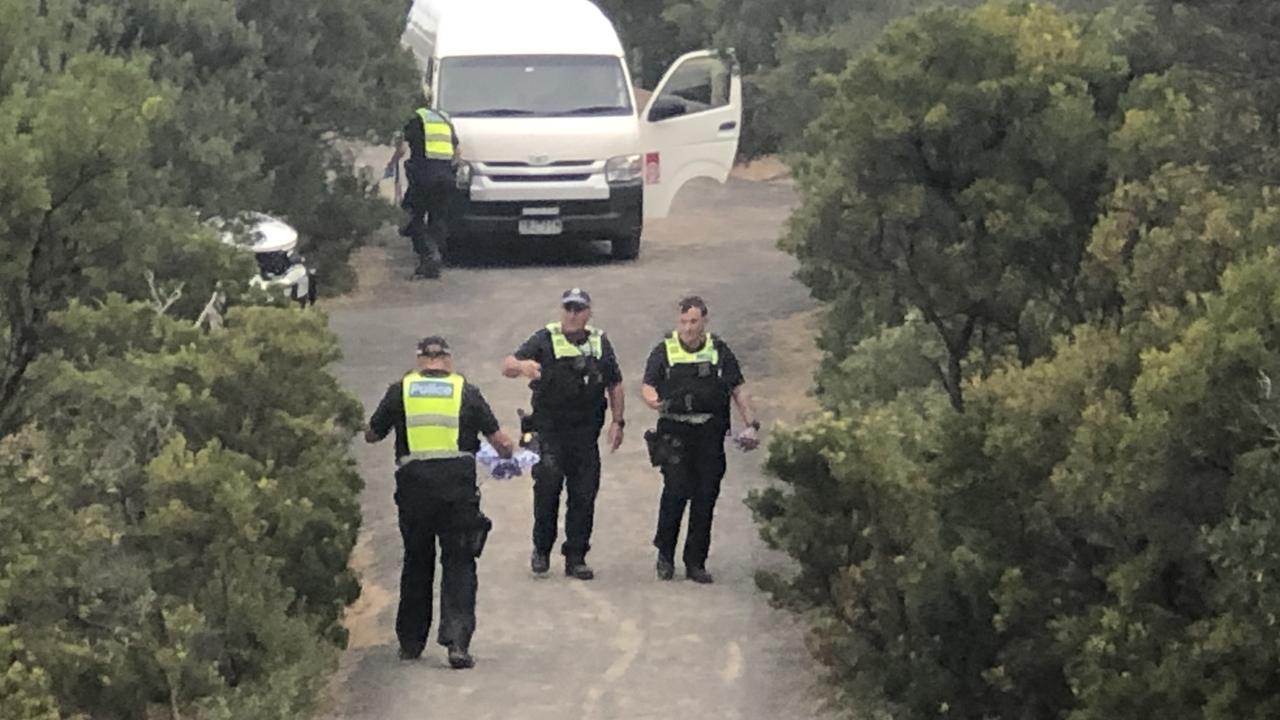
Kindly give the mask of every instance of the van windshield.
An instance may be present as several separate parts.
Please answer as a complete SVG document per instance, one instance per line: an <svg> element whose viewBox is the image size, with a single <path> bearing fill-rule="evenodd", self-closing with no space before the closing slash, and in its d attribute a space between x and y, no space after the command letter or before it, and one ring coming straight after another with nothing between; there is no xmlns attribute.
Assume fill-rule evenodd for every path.
<svg viewBox="0 0 1280 720"><path fill-rule="evenodd" d="M627 115L633 112L624 72L618 58L609 56L564 55L528 55L524 56L469 56L442 58L439 68L439 95L437 106L455 117L535 116L540 117Z"/></svg>

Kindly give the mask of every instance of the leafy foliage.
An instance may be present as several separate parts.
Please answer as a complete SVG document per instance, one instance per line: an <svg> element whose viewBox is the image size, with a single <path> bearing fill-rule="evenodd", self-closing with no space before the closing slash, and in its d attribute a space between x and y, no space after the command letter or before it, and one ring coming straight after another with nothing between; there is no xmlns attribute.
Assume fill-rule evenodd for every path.
<svg viewBox="0 0 1280 720"><path fill-rule="evenodd" d="M1275 714L1280 660L1265 636L1274 619L1269 585L1278 568L1273 481L1280 476L1280 399L1272 384L1280 370L1280 259L1275 188L1266 185L1274 143L1266 76L1255 89L1221 57L1170 48L1164 62L1152 62L1152 41L1190 29L1155 10L1147 16L1103 13L1080 25L1042 6L990 4L972 11L934 10L891 28L872 52L840 76L798 166L804 201L792 221L786 245L802 260L802 278L830 305L818 383L827 412L773 438L768 465L782 482L750 498L765 541L797 559L795 575L759 578L774 600L810 618L814 648L852 716L862 718L1263 718ZM973 320L972 342L955 353L955 323ZM936 59L921 72L933 47L971 74L958 77ZM1002 102L961 103L994 86L1008 91ZM1233 22L1215 26L1251 48L1251 32ZM928 372L960 358L959 373ZM1207 4L1194 10L1199 18L1217 17Z"/></svg>
<svg viewBox="0 0 1280 720"><path fill-rule="evenodd" d="M839 73L870 50L884 29L895 20L936 5L933 0L884 0L877 2L851 2L843 0L595 0L619 27L631 56L633 76L640 86L653 89L669 65L683 52L706 47L733 48L744 70L745 117L740 152L745 156L794 151L805 127L817 117L828 92L822 78ZM1077 11L1094 10L1106 0L1068 0L1060 5ZM976 0L954 0L946 5L972 8Z"/></svg>
<svg viewBox="0 0 1280 720"><path fill-rule="evenodd" d="M347 252L384 216L368 180L354 175L336 140L388 137L416 88L413 64L398 44L404 9L393 4L352 0L324 3L52 0L40 3L0 0L0 244L0 541L0 717L197 718L274 718L307 715L346 635L339 616L360 590L347 564L360 521L357 497L361 484L347 451L361 411L327 370L339 357L323 313L269 304L242 289L253 261L222 244L203 220L247 208L281 214L300 229L329 290L341 289ZM216 324L199 319L216 291L231 304Z"/></svg>
<svg viewBox="0 0 1280 720"><path fill-rule="evenodd" d="M156 701L182 708L213 701L230 708L266 703L298 713L307 707L334 654L322 645L345 642L340 612L359 592L346 563L360 522L356 495L361 483L344 448L359 423L359 408L323 369L335 359L334 342L318 315L287 309L246 307L230 313L225 330L212 334L115 295L98 309L76 304L54 319L60 352L40 359L31 372L42 413L37 434L25 433L6 440L11 458L2 502L16 536L4 545L7 595L0 597L0 614L13 638L56 680L52 689L63 712L95 710L97 717L136 717ZM290 696L275 696L272 677L296 675Z"/></svg>
<svg viewBox="0 0 1280 720"><path fill-rule="evenodd" d="M1027 359L1045 346L1045 334L1082 318L1073 294L1083 247L1104 182L1107 111L1122 84L1126 65L1097 38L1083 37L1067 18L1044 7L1015 11L989 6L978 11L934 10L888 30L877 50L838 76L833 97L806 135L812 152L796 167L805 202L792 219L787 244L802 261L801 277L820 298L859 308L877 323L895 322L914 307L936 331L947 354L938 371L957 409L963 408L963 364L975 347L991 358L1009 347Z"/></svg>

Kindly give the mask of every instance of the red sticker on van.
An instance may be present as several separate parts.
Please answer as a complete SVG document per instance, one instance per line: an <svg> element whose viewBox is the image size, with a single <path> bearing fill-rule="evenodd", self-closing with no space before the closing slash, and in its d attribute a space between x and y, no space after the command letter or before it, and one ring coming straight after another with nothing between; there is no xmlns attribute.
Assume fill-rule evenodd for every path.
<svg viewBox="0 0 1280 720"><path fill-rule="evenodd" d="M660 152L648 152L645 157L645 183L651 185L660 183Z"/></svg>

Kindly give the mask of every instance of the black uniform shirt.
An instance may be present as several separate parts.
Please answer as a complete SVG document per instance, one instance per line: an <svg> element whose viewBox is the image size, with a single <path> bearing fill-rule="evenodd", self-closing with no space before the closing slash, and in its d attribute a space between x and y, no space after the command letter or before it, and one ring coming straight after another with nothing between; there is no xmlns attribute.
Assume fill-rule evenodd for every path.
<svg viewBox="0 0 1280 720"><path fill-rule="evenodd" d="M519 360L535 360L544 370L556 362L555 354L550 329L542 328L537 331L515 351L514 357ZM602 376L603 383L606 388L619 384L623 381L622 375L615 352L607 335L601 333L601 356L599 360L599 369ZM605 399L602 395L598 414L595 418L596 425L602 427L607 404ZM576 343L586 341L585 333L577 335L566 334L567 339ZM529 386L536 399L540 386L539 381L530 381Z"/></svg>
<svg viewBox="0 0 1280 720"><path fill-rule="evenodd" d="M721 381L731 390L743 384L745 380L738 359L725 342L717 336L711 335L712 339L719 356L719 365L721 372ZM661 391L663 384L666 379L666 373L670 366L667 359L665 339L652 350L647 360L643 379L643 383ZM730 408L727 401L721 410L715 414L727 429L730 424ZM696 349L686 347L683 349L692 352Z"/></svg>
<svg viewBox="0 0 1280 720"><path fill-rule="evenodd" d="M500 426L490 407L478 388L466 381L463 387L459 426L458 450L473 453L480 448L479 435L490 435L498 431ZM395 429L395 455L397 460L409 454L403 397L402 380L390 384L384 396L372 415L368 424L379 440ZM456 460L433 460L407 463L401 470L412 474L429 473L433 481L448 478L464 479L474 483L475 463L469 458L460 458ZM420 372L425 377L441 377L449 375L446 370Z"/></svg>

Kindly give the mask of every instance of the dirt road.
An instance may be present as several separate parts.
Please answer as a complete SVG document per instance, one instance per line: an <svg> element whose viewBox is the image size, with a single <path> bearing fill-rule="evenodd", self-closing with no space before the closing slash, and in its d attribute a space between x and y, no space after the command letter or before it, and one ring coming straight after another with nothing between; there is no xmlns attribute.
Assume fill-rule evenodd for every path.
<svg viewBox="0 0 1280 720"><path fill-rule="evenodd" d="M478 630L471 649L479 664L467 672L449 670L434 639L420 662L398 662L392 633L401 549L394 515L391 442L357 448L365 483L363 529L355 560L365 591L349 613L352 640L332 689L331 717L385 719L551 720L709 718L729 720L817 718L820 692L799 629L787 614L772 610L753 584L752 573L779 560L763 548L742 498L765 481L759 467L764 453L731 452L708 564L717 582L706 587L684 580L657 582L651 541L660 489L659 475L646 463L642 433L655 417L637 397L644 358L675 321L674 301L693 291L709 301L712 331L724 336L742 360L757 409L766 426L804 410L812 354L807 324L813 307L804 288L790 278L795 263L774 245L794 196L786 184L734 180L727 184L686 187L672 217L647 234L640 261L611 265L603 248L583 247L554 252L515 245L488 249L488 259L450 270L437 282L410 282L411 254L399 237L361 252L362 290L328 306L346 357L338 371L346 386L371 410L389 382L411 366L415 339L426 334L443 333L453 345L457 368L482 388L504 424L514 424L516 407L528 406L525 384L499 377L500 362L532 331L555 318L559 295L566 287L581 286L594 295L595 325L606 329L620 355L628 392L628 438L617 454L605 455L591 556L598 578L588 583L565 578L557 555L550 578L536 579L528 572L532 494L528 477L483 484L484 508L496 525L479 566Z"/></svg>

